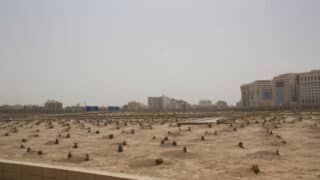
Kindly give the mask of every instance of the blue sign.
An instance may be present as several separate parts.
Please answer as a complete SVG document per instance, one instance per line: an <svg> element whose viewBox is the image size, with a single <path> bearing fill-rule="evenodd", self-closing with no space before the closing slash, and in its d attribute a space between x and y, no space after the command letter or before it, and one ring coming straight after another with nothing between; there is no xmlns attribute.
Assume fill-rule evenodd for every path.
<svg viewBox="0 0 320 180"><path fill-rule="evenodd" d="M85 107L86 111L98 111L99 110L98 106L87 106Z"/></svg>

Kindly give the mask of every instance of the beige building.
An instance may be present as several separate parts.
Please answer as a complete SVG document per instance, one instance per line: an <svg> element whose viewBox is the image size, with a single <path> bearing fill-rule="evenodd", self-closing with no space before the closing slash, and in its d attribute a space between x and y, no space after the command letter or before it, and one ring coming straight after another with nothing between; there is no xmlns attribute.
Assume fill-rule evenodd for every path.
<svg viewBox="0 0 320 180"><path fill-rule="evenodd" d="M173 98L170 98L166 96L162 96L158 97L149 97L148 100L148 109L151 110L183 110L191 108L190 104L185 101L181 100L177 100Z"/></svg>
<svg viewBox="0 0 320 180"><path fill-rule="evenodd" d="M53 100L49 100L45 103L44 107L45 111L52 113L62 112L63 110L63 104L60 102Z"/></svg>
<svg viewBox="0 0 320 180"><path fill-rule="evenodd" d="M293 106L298 105L298 95L299 75L294 73L287 73L289 74L284 74L274 77L272 81L272 90L273 94L272 99L272 104L274 107L285 106Z"/></svg>
<svg viewBox="0 0 320 180"><path fill-rule="evenodd" d="M320 106L320 70L313 70L313 71L301 73L289 73L280 75L275 77L270 81L256 81L252 83L243 85L241 87L241 100L240 107L254 107L269 106L271 101L271 107L293 107L301 105L302 106ZM270 83L271 81L271 90L270 87ZM271 99L269 97L271 93Z"/></svg>
<svg viewBox="0 0 320 180"><path fill-rule="evenodd" d="M198 104L200 108L203 107L212 107L213 105L211 100L200 100Z"/></svg>
<svg viewBox="0 0 320 180"><path fill-rule="evenodd" d="M247 84L241 86L241 106L244 107L271 107L272 103L272 82L268 80L259 80L251 83Z"/></svg>
<svg viewBox="0 0 320 180"><path fill-rule="evenodd" d="M301 73L299 77L299 84L300 82L299 89L299 96L300 104L303 106L319 106L320 104L320 70L316 70L308 72L302 73Z"/></svg>
<svg viewBox="0 0 320 180"><path fill-rule="evenodd" d="M134 101L130 101L132 102L128 102L128 104L124 106L124 108L122 109L129 111L138 111L143 110L147 108L146 105L145 105L142 103Z"/></svg>

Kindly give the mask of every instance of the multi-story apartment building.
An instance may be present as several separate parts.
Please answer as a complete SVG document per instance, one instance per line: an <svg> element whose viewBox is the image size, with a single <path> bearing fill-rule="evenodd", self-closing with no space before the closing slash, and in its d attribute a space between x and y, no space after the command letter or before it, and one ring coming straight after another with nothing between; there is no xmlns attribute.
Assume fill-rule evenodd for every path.
<svg viewBox="0 0 320 180"><path fill-rule="evenodd" d="M284 74L274 77L272 81L272 87L273 93L272 104L274 107L285 106L294 106L298 105L298 99L299 101L298 94L299 78L299 74L291 73L287 73L289 74Z"/></svg>
<svg viewBox="0 0 320 180"><path fill-rule="evenodd" d="M242 107L271 107L272 103L272 82L268 80L259 80L251 83L247 84L241 86L241 96Z"/></svg>
<svg viewBox="0 0 320 180"><path fill-rule="evenodd" d="M257 107L268 106L271 100L272 107L284 107L307 106L320 106L320 70L313 70L313 71L301 73L293 73L283 74L275 77L270 81L256 81L252 83L243 85L241 87L241 101L240 105L243 107Z"/></svg>
<svg viewBox="0 0 320 180"><path fill-rule="evenodd" d="M303 106L319 106L320 104L320 70L315 70L309 72L301 73L299 79L299 96L300 104Z"/></svg>

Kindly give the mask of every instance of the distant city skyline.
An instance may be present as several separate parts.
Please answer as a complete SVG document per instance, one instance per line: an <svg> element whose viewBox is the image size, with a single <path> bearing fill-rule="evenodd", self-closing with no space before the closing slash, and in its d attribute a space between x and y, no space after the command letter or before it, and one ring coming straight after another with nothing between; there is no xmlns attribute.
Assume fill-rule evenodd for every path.
<svg viewBox="0 0 320 180"><path fill-rule="evenodd" d="M46 0L1 0L0 5L0 104L29 104L42 105L49 99L55 99L68 106L83 103L102 106L113 105L123 105L131 101L137 101L146 104L149 96L159 96L163 94L195 104L202 99L209 99L213 101L224 100L233 105L241 99L240 85L257 80L268 80L279 74L306 72L320 68L320 1L316 0L303 1L299 0L245 0L241 1L235 0L218 1L206 0L160 0L111 1L85 0L52 1Z"/></svg>

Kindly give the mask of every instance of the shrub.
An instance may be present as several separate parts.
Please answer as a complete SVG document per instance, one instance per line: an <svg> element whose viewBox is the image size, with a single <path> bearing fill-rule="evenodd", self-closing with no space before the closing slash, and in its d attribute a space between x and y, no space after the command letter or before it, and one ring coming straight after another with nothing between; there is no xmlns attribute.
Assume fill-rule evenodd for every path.
<svg viewBox="0 0 320 180"><path fill-rule="evenodd" d="M257 164L253 164L251 168L251 169L255 174L259 174L260 172L259 166Z"/></svg>
<svg viewBox="0 0 320 180"><path fill-rule="evenodd" d="M126 146L127 144L126 140L125 142L124 140L122 143L123 146Z"/></svg>
<svg viewBox="0 0 320 180"><path fill-rule="evenodd" d="M212 124L208 124L208 127L211 128L212 128Z"/></svg>
<svg viewBox="0 0 320 180"><path fill-rule="evenodd" d="M43 155L43 152L44 151L40 150L36 153L39 155Z"/></svg>
<svg viewBox="0 0 320 180"><path fill-rule="evenodd" d="M27 142L27 141L24 137L21 141L24 143Z"/></svg>
<svg viewBox="0 0 320 180"><path fill-rule="evenodd" d="M161 145L165 144L165 141L163 140L162 139L160 143Z"/></svg>
<svg viewBox="0 0 320 180"><path fill-rule="evenodd" d="M66 138L70 138L71 137L69 133L66 135Z"/></svg>
<svg viewBox="0 0 320 180"><path fill-rule="evenodd" d="M31 152L31 148L29 146L27 149L27 152Z"/></svg>
<svg viewBox="0 0 320 180"><path fill-rule="evenodd" d="M155 160L155 164L158 165L159 165L163 164L163 159L162 158L158 158Z"/></svg>
<svg viewBox="0 0 320 180"><path fill-rule="evenodd" d="M74 143L74 144L73 148L77 149L78 147L78 143Z"/></svg>
<svg viewBox="0 0 320 180"><path fill-rule="evenodd" d="M131 134L135 134L135 130L133 128L131 131Z"/></svg>
<svg viewBox="0 0 320 180"><path fill-rule="evenodd" d="M152 139L155 140L156 138L156 136L153 136Z"/></svg>
<svg viewBox="0 0 320 180"><path fill-rule="evenodd" d="M214 134L216 137L218 134L218 133L215 129Z"/></svg>
<svg viewBox="0 0 320 180"><path fill-rule="evenodd" d="M90 159L89 154L85 154L85 161L89 161Z"/></svg>
<svg viewBox="0 0 320 180"><path fill-rule="evenodd" d="M123 148L122 144L119 144L118 147L118 152L123 152L124 149Z"/></svg>
<svg viewBox="0 0 320 180"><path fill-rule="evenodd" d="M114 137L113 133L112 135L111 133L109 136L109 139L113 139Z"/></svg>
<svg viewBox="0 0 320 180"><path fill-rule="evenodd" d="M9 136L9 133L5 133L4 136Z"/></svg>
<svg viewBox="0 0 320 180"><path fill-rule="evenodd" d="M165 138L162 140L167 141L169 140L168 137L163 137Z"/></svg>
<svg viewBox="0 0 320 180"><path fill-rule="evenodd" d="M278 148L276 151L276 155L279 156L280 156L280 153Z"/></svg>
<svg viewBox="0 0 320 180"><path fill-rule="evenodd" d="M172 144L173 146L177 146L177 142L175 141L173 141Z"/></svg>
<svg viewBox="0 0 320 180"><path fill-rule="evenodd" d="M203 141L205 141L205 136L202 136L201 139Z"/></svg>
<svg viewBox="0 0 320 180"><path fill-rule="evenodd" d="M21 149L24 149L25 147L22 143L20 146Z"/></svg>
<svg viewBox="0 0 320 180"><path fill-rule="evenodd" d="M238 146L241 148L244 148L243 142L239 142Z"/></svg>
<svg viewBox="0 0 320 180"><path fill-rule="evenodd" d="M187 153L185 152L187 152L187 147L185 145L183 148L183 152Z"/></svg>
<svg viewBox="0 0 320 180"><path fill-rule="evenodd" d="M100 131L98 130L97 129L96 134L100 134Z"/></svg>
<svg viewBox="0 0 320 180"><path fill-rule="evenodd" d="M188 127L188 131L191 131L191 127Z"/></svg>
<svg viewBox="0 0 320 180"><path fill-rule="evenodd" d="M59 144L59 139L56 139L55 142L55 144Z"/></svg>
<svg viewBox="0 0 320 180"><path fill-rule="evenodd" d="M72 157L72 153L70 151L67 156L67 157L69 161Z"/></svg>

